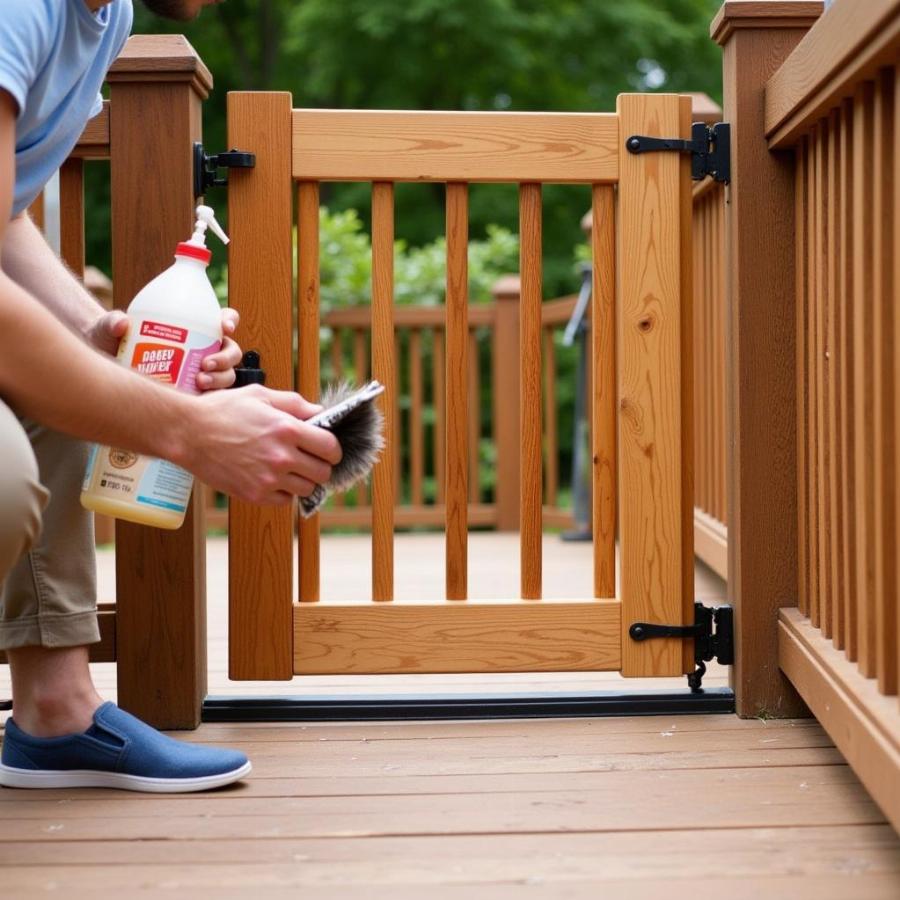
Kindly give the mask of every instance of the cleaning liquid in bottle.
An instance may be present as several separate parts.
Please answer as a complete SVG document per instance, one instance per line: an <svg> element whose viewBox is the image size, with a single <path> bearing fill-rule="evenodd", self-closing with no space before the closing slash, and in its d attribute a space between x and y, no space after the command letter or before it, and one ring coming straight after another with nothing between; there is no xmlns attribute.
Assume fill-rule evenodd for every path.
<svg viewBox="0 0 900 900"><path fill-rule="evenodd" d="M226 244L229 240L215 219L213 209L202 205L197 207L197 217L192 238L177 245L174 264L148 283L135 297L127 309L129 328L119 345L118 362L162 383L190 393L199 393L196 378L203 360L220 349L223 338L220 306L205 271L212 255L205 242L205 234L208 227ZM81 493L81 504L90 510L133 522L170 529L177 529L183 522L192 490L193 478L187 471L167 461L140 455L124 449L93 445Z"/></svg>

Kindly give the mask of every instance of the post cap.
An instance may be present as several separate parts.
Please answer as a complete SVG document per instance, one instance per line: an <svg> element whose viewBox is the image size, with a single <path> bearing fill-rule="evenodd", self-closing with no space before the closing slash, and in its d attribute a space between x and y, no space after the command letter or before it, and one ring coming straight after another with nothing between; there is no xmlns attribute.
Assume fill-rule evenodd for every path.
<svg viewBox="0 0 900 900"><path fill-rule="evenodd" d="M109 69L106 80L112 83L134 81L183 81L190 82L199 96L205 100L213 86L212 75L196 51L183 35L173 34L143 35L139 34L129 37L122 52Z"/></svg>
<svg viewBox="0 0 900 900"><path fill-rule="evenodd" d="M491 292L495 300L519 298L521 294L521 280L519 275L515 274L509 274L500 277L491 288Z"/></svg>
<svg viewBox="0 0 900 900"><path fill-rule="evenodd" d="M773 29L784 28L801 28L808 29L821 15L824 9L823 0L738 0L725 0L711 23L710 32L712 39L720 45L724 44L735 30L739 28Z"/></svg>

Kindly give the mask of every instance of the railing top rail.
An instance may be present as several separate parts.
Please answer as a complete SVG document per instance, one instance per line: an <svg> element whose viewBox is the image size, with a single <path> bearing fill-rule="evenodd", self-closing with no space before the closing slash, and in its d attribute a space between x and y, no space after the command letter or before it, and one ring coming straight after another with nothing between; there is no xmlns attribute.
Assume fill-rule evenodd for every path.
<svg viewBox="0 0 900 900"><path fill-rule="evenodd" d="M293 114L293 178L301 181L519 182L586 183L616 182L619 174L618 116L611 113L464 112L294 109Z"/></svg>
<svg viewBox="0 0 900 900"><path fill-rule="evenodd" d="M771 148L791 146L812 123L852 93L861 82L872 77L879 67L894 61L900 48L900 0L837 0L813 26L768 82L766 89L765 127Z"/></svg>

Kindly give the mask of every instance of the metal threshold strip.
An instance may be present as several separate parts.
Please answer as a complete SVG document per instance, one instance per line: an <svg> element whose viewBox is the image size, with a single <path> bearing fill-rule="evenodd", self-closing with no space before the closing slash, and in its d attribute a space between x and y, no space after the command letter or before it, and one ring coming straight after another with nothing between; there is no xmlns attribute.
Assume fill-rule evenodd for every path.
<svg viewBox="0 0 900 900"><path fill-rule="evenodd" d="M209 696L202 705L202 722L333 722L586 717L639 716L686 714L726 714L735 712L735 698L731 688L708 688L698 692L674 690L643 694L618 692L492 694L469 696L428 694L388 695L354 695L239 697Z"/></svg>

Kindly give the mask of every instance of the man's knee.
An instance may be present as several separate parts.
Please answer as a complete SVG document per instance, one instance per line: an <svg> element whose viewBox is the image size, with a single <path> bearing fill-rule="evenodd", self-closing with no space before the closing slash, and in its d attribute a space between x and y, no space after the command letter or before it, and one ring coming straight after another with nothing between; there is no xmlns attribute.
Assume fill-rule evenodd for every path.
<svg viewBox="0 0 900 900"><path fill-rule="evenodd" d="M40 534L42 512L47 503L48 493L40 482L37 463L28 438L16 419L4 405L0 404L0 508L0 582L20 556L32 546Z"/></svg>

